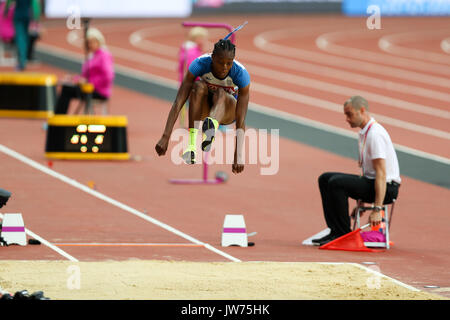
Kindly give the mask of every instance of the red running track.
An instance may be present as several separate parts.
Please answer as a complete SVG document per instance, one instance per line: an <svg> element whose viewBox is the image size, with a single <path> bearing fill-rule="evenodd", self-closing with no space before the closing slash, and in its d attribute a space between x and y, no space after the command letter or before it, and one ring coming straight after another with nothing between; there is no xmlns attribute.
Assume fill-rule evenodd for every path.
<svg viewBox="0 0 450 320"><path fill-rule="evenodd" d="M118 247L60 246L73 258L84 261L114 259L159 259L205 261L229 261L231 257L244 261L315 261L376 262L383 273L420 289L429 284L450 288L448 238L450 221L448 215L449 193L446 189L404 177L392 229L393 249L375 254L326 251L300 245L303 240L324 228L316 177L325 171L359 172L354 161L280 137L279 172L272 176L260 175L261 164L247 166L239 176L232 175L230 165L214 165L210 171L224 170L231 177L226 184L217 186L176 186L168 183L169 178L201 177L201 166L174 165L168 156L157 158L153 148L161 133L170 103L115 86L111 105L112 114L127 114L130 154L141 156L142 161L111 162L53 161L53 170L84 185L94 180L96 191L170 226L195 239L212 246L221 253L202 246L187 247L179 245L193 242L120 208L46 174L0 152L3 169L2 188L12 191L14 195L2 212L22 212L27 228L52 243L135 243L176 244L172 246ZM449 18L383 19L383 30L368 32L364 20L339 17L272 16L226 17L202 17L202 21L225 22L236 26L246 19L250 22L238 35L237 58L247 66L252 77L252 102L348 130L339 106L353 93L368 93L372 112L383 117L385 125L395 143L443 157L449 158L448 103L444 100L450 91L446 85L449 78L439 71L450 67L448 63L436 63L424 58L406 66L400 56L382 51L376 43L383 36L407 32L411 22L423 31L448 29ZM176 83L176 49L185 35L179 19L156 20L93 21L94 25L104 32L117 64ZM45 166L48 162L44 157L45 132L42 128L43 121L23 119L0 119L1 144ZM252 248L222 248L219 243L224 216L229 213L244 213L249 232L257 231ZM74 34L69 44L64 21L48 21L46 34L40 44L47 49L60 48L82 57ZM47 246L5 247L0 252L0 259L65 259ZM396 43L445 56L438 43L449 35L442 31L442 37ZM49 71L61 76L66 72L46 65L29 69ZM315 43L320 35L328 43L326 51L319 49ZM355 56L356 48L377 54ZM423 65L433 71L420 71ZM214 31L213 40L222 34ZM362 75L367 82L359 81ZM386 101L399 103L394 106Z"/></svg>

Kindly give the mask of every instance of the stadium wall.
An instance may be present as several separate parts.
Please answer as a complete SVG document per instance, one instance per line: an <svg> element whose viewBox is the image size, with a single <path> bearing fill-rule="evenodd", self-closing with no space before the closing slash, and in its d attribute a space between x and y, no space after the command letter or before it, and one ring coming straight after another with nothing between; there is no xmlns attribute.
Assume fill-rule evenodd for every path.
<svg viewBox="0 0 450 320"><path fill-rule="evenodd" d="M293 0L289 1L281 0L277 1L273 0L239 1L225 1L221 6L217 7L193 5L192 15L205 15L228 14L264 14L268 13L273 14L313 14L336 13L341 14L342 10L342 0Z"/></svg>

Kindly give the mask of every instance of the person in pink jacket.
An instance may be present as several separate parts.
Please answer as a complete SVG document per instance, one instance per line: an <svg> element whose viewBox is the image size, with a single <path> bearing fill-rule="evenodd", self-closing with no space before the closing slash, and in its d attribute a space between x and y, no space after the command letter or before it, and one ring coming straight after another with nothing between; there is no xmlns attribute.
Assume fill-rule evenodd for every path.
<svg viewBox="0 0 450 320"><path fill-rule="evenodd" d="M179 52L179 61L178 65L179 83L181 84L184 78L185 74L188 69L190 64L198 57L204 53L204 46L208 36L208 32L205 28L201 27L195 27L189 30L187 39L181 46ZM185 119L186 107L184 106L181 111L180 118L180 122L181 126L185 126Z"/></svg>
<svg viewBox="0 0 450 320"><path fill-rule="evenodd" d="M79 86L88 82L94 86L94 91L91 98L103 100L107 100L111 97L114 77L114 72L113 59L111 53L107 50L104 37L98 29L94 28L89 28L86 34L87 46L89 55L87 61L83 64L81 75L67 76L63 81L61 93L57 100L55 108L55 114L66 114L71 100L75 98L82 99L85 97Z"/></svg>
<svg viewBox="0 0 450 320"><path fill-rule="evenodd" d="M207 39L208 32L205 28L201 27L194 27L189 32L187 41L184 42L180 48L179 53L179 62L178 67L179 77L179 81L180 85L183 80L185 73L188 69L191 62L204 53L204 44Z"/></svg>

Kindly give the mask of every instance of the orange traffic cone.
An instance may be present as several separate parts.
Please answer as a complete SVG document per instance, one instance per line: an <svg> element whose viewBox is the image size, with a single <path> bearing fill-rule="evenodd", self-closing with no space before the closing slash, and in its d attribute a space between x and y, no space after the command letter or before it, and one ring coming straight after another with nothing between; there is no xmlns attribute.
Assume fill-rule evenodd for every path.
<svg viewBox="0 0 450 320"><path fill-rule="evenodd" d="M351 251L370 252L380 251L367 248L364 244L364 242L360 234L361 229L357 229L323 245L318 249L337 250Z"/></svg>

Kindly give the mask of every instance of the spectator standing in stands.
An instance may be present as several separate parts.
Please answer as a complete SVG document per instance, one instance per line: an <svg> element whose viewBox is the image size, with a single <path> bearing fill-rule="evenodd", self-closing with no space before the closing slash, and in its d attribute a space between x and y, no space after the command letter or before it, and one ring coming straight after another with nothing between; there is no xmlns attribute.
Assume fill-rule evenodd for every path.
<svg viewBox="0 0 450 320"><path fill-rule="evenodd" d="M29 44L27 52L27 60L30 62L36 62L35 55L34 56L35 50L35 46L36 42L41 36L41 28L40 19L34 19L36 20L30 22L29 31ZM38 3L36 15L41 16L42 12L42 8L41 1L37 0Z"/></svg>
<svg viewBox="0 0 450 320"><path fill-rule="evenodd" d="M5 8L3 14L5 18L8 14L9 8L12 2L15 2L14 18L13 19L14 23L15 35L15 42L17 50L17 58L18 62L17 66L17 70L22 71L26 68L27 58L29 43L29 28L30 20L34 21L38 21L40 17L40 2L37 0L7 0Z"/></svg>

